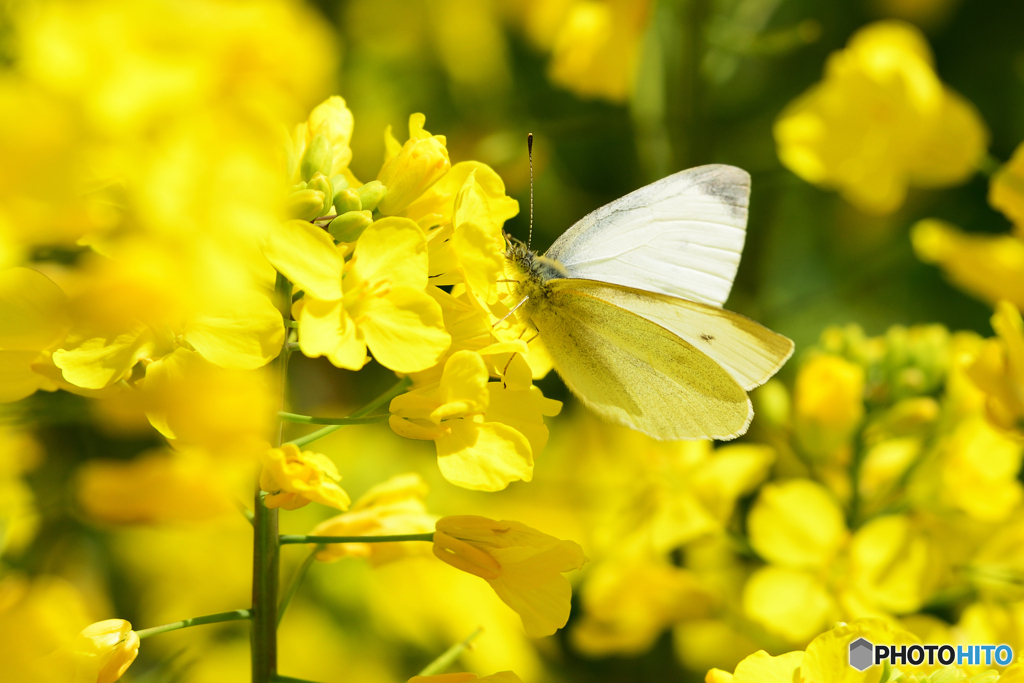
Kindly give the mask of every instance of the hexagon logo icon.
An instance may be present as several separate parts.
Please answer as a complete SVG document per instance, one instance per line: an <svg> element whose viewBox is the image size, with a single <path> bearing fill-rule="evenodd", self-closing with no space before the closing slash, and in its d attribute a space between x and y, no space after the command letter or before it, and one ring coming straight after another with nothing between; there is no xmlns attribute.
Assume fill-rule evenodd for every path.
<svg viewBox="0 0 1024 683"><path fill-rule="evenodd" d="M859 671L864 671L873 664L873 644L863 638L859 638L849 644L849 662L851 666Z"/></svg>

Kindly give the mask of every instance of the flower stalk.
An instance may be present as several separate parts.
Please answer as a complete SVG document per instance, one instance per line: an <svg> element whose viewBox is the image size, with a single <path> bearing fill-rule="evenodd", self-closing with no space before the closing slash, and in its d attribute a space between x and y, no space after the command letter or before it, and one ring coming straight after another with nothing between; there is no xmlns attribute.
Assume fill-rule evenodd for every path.
<svg viewBox="0 0 1024 683"><path fill-rule="evenodd" d="M250 619L251 611L246 609L240 609L226 612L190 618L146 629L136 631L136 635L141 639L167 632L189 627L230 621Z"/></svg>
<svg viewBox="0 0 1024 683"><path fill-rule="evenodd" d="M267 508L264 503L262 493L257 484L254 502L254 537L251 628L252 683L270 683L277 678L277 613L280 564L280 549L278 543L278 510ZM285 322L290 319L290 310L292 283L278 273L275 286L276 303ZM287 387L287 368L289 353L284 348L274 363L279 376L283 405ZM279 423L273 446L281 446L283 423Z"/></svg>
<svg viewBox="0 0 1024 683"><path fill-rule="evenodd" d="M434 532L429 533L369 536L325 536L303 535L280 535L279 540L280 545L313 543L322 544L345 543L372 543L418 541L433 542L434 538Z"/></svg>

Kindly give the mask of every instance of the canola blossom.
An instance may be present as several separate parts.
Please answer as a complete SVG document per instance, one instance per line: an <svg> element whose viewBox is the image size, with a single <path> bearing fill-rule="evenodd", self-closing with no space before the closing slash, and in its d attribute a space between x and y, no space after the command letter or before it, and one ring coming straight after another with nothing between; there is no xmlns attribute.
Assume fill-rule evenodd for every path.
<svg viewBox="0 0 1024 683"><path fill-rule="evenodd" d="M969 102L943 84L935 73L931 51L922 33L910 24L892 21L871 24L852 36L846 48L829 56L824 79L790 104L775 123L774 133L781 162L806 181L839 191L848 202L868 213L888 214L902 206L909 187L945 187L966 181L976 170L987 144L988 133L976 110Z"/></svg>

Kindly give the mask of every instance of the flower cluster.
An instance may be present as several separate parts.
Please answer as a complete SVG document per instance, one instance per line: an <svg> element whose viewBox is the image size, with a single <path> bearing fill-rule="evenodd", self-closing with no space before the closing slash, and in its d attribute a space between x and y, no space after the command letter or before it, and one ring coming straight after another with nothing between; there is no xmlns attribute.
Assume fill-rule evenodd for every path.
<svg viewBox="0 0 1024 683"><path fill-rule="evenodd" d="M805 645L838 620L877 619L888 628L900 627L928 642L1006 642L1016 649L1024 645L1011 617L1020 607L1019 577L1023 568L1014 549L1024 523L1024 488L1017 477L1024 459L1024 442L1014 417L1021 385L1015 369L1024 338L1018 312L1004 304L992 320L998 335L989 339L936 326L893 328L883 337L868 338L856 327L827 329L817 347L804 351L792 389L775 380L754 394L759 416L748 443L711 448L708 444L660 445L608 427L587 426L598 432L593 443L571 445L581 456L561 454L568 471L576 472L573 497L593 500L592 540L597 556L581 590L584 613L570 632L576 648L593 656L647 651L665 629L672 628L680 661L695 670L737 661L759 647L775 651ZM630 452L628 467L643 473L629 487L614 454ZM737 668L736 677L744 677L751 660ZM803 680L833 680L823 675Z"/></svg>

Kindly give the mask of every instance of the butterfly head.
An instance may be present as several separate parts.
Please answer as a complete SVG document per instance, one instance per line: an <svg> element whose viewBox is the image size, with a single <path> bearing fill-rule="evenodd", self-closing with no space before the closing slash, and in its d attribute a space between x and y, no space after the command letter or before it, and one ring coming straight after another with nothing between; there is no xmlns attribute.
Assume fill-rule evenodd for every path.
<svg viewBox="0 0 1024 683"><path fill-rule="evenodd" d="M552 279L568 277L566 269L559 261L540 255L533 251L525 244L505 233L506 247L505 256L512 265L517 273L529 280L535 280L542 283Z"/></svg>

